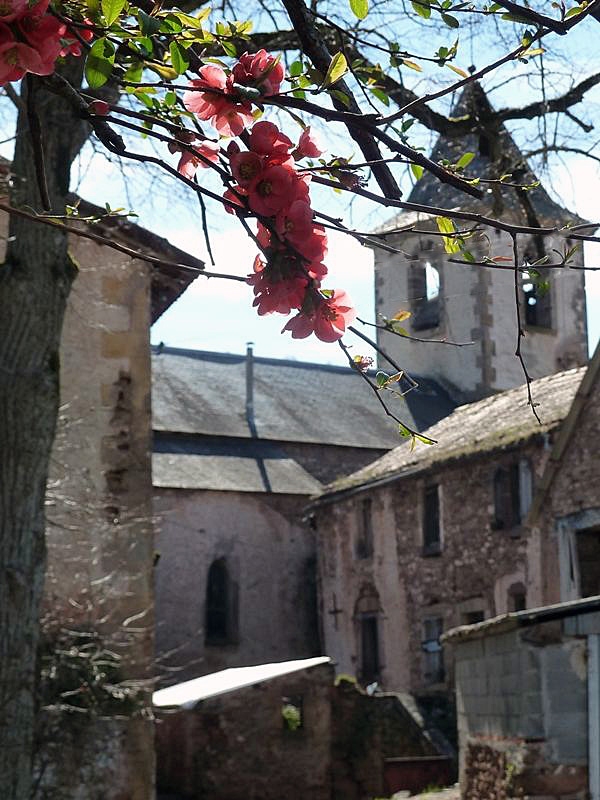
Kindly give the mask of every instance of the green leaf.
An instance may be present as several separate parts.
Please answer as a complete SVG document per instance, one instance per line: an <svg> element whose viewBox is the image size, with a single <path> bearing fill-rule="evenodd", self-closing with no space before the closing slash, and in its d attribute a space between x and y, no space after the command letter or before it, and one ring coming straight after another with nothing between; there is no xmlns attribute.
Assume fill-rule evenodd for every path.
<svg viewBox="0 0 600 800"><path fill-rule="evenodd" d="M138 11L138 19L141 32L144 37L150 37L157 33L160 28L162 23L161 19L149 15L140 8Z"/></svg>
<svg viewBox="0 0 600 800"><path fill-rule="evenodd" d="M125 5L125 0L102 0L101 4L102 12L106 20L108 26L112 25L118 18Z"/></svg>
<svg viewBox="0 0 600 800"><path fill-rule="evenodd" d="M438 216L436 220L439 231L443 234L448 234L448 236L443 236L444 247L446 253L456 253L460 252L461 248L459 243L455 237L449 235L456 232L455 223L449 218Z"/></svg>
<svg viewBox="0 0 600 800"><path fill-rule="evenodd" d="M351 107L350 106L350 99L347 94L339 90L335 89L331 89L327 92L334 97L340 102L347 108Z"/></svg>
<svg viewBox="0 0 600 800"><path fill-rule="evenodd" d="M92 46L87 56L85 68L85 76L89 87L93 89L101 87L107 82L111 75L115 59L115 49L112 43L103 37L97 40Z"/></svg>
<svg viewBox="0 0 600 800"><path fill-rule="evenodd" d="M441 17L444 23L449 27L454 28L458 28L460 25L459 20L452 16L442 12Z"/></svg>
<svg viewBox="0 0 600 800"><path fill-rule="evenodd" d="M429 6L421 2L416 2L412 1L411 4L415 12L420 16L425 19L429 19L431 16L431 10Z"/></svg>
<svg viewBox="0 0 600 800"><path fill-rule="evenodd" d="M424 172L424 168L418 164L412 163L411 162L410 167L411 171L416 180L419 180L422 176Z"/></svg>
<svg viewBox="0 0 600 800"><path fill-rule="evenodd" d="M469 76L467 72L460 68L452 64L446 64L445 66L460 76L464 78L468 78Z"/></svg>
<svg viewBox="0 0 600 800"><path fill-rule="evenodd" d="M183 74L189 66L189 57L185 49L180 46L177 41L172 41L169 46L169 50L171 57L171 62L174 69L177 73L179 75Z"/></svg>
<svg viewBox="0 0 600 800"><path fill-rule="evenodd" d="M388 96L383 90L378 87L371 87L370 92L379 100L387 106L389 106L390 101Z"/></svg>
<svg viewBox="0 0 600 800"><path fill-rule="evenodd" d="M388 382L390 376L386 373L382 371L377 372L375 377L376 383L379 388L383 388Z"/></svg>
<svg viewBox="0 0 600 800"><path fill-rule="evenodd" d="M232 57L237 57L237 50L235 46L232 42L228 41L221 41L221 46L224 51L228 55Z"/></svg>
<svg viewBox="0 0 600 800"><path fill-rule="evenodd" d="M348 69L346 59L342 52L337 52L332 58L323 81L323 88L334 84L341 79Z"/></svg>
<svg viewBox="0 0 600 800"><path fill-rule="evenodd" d="M297 60L293 62L290 66L289 73L291 77L297 77L302 74L303 70L303 66L302 62Z"/></svg>
<svg viewBox="0 0 600 800"><path fill-rule="evenodd" d="M461 157L456 163L456 167L461 169L467 167L475 157L475 153L471 152L465 152Z"/></svg>
<svg viewBox="0 0 600 800"><path fill-rule="evenodd" d="M369 5L368 0L349 0L349 4L351 9L355 16L359 19L365 19L368 13L369 9Z"/></svg>

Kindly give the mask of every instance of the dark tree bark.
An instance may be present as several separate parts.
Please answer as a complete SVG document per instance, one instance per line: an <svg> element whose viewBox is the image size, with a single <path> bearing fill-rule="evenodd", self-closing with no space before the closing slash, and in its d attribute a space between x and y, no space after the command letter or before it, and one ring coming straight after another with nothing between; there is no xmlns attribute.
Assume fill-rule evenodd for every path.
<svg viewBox="0 0 600 800"><path fill-rule="evenodd" d="M67 237L58 229L32 223L14 216L10 220L6 260L0 267L0 797L4 800L28 800L30 794L39 612L45 571L44 503L48 467L59 404L59 344L66 303L76 270L68 254ZM47 92L41 80L34 78L23 82L22 106L19 110L16 147L12 169L10 204L42 210L43 204L39 187L34 146L36 119L27 111L35 108L44 145L48 195L53 212L64 213L71 163L87 135L86 126L61 98ZM69 76L80 81L80 65L74 66L78 73Z"/></svg>

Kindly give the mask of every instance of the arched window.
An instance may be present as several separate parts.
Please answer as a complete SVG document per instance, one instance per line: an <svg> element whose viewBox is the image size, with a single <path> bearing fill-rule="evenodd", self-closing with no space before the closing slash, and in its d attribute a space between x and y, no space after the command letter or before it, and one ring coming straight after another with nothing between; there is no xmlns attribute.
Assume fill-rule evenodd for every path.
<svg viewBox="0 0 600 800"><path fill-rule="evenodd" d="M379 622L381 608L378 594L374 586L364 586L355 608L355 616L358 626L358 630L360 653L360 680L363 685L368 685L380 679L381 671L381 648Z"/></svg>
<svg viewBox="0 0 600 800"><path fill-rule="evenodd" d="M425 330L438 327L440 323L440 273L428 260L426 262L412 265L410 269L409 280L409 291L411 300L412 312L411 324L414 330Z"/></svg>
<svg viewBox="0 0 600 800"><path fill-rule="evenodd" d="M551 292L549 283L543 280L535 270L530 271L524 271L522 275L522 287L524 308L525 324L531 327L552 328Z"/></svg>
<svg viewBox="0 0 600 800"><path fill-rule="evenodd" d="M234 640L235 630L235 587L231 582L225 558L219 558L212 562L208 572L206 595L205 618L205 644L210 645L216 645L227 644Z"/></svg>

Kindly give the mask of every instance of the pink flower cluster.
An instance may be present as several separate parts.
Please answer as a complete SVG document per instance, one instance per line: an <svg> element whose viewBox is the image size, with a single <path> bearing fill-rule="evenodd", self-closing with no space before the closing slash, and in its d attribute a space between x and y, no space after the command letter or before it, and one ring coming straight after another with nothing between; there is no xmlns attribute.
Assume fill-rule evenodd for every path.
<svg viewBox="0 0 600 800"><path fill-rule="evenodd" d="M192 81L183 99L186 108L203 120L209 121L222 136L238 136L245 131L245 151L233 140L226 150L236 184L223 193L232 214L235 206L253 213L259 219L257 238L263 253L255 258L253 274L248 278L255 295L254 304L259 314L299 312L283 327L295 338L304 338L313 333L321 340L331 342L338 340L356 315L346 292L321 290L321 281L328 272L323 260L327 252L327 235L323 226L315 223L309 195L310 171L298 169L296 162L306 157L315 158L322 152L309 127L304 130L296 146L274 123L263 121L253 123L252 100L278 93L284 75L283 68L278 60L262 50L253 55L244 53L228 75L220 66L208 65L201 68L199 79ZM190 141L196 153L177 146L183 152L178 168L182 174L192 178L198 166L207 166L220 157L212 142Z"/></svg>
<svg viewBox="0 0 600 800"><path fill-rule="evenodd" d="M49 75L54 71L55 61L60 56L71 55L81 55L81 47L79 42L63 23L47 12L49 0L42 0L32 3L27 0L0 0L0 85L21 79L27 72L39 75ZM81 38L89 41L93 35L90 29L82 29Z"/></svg>

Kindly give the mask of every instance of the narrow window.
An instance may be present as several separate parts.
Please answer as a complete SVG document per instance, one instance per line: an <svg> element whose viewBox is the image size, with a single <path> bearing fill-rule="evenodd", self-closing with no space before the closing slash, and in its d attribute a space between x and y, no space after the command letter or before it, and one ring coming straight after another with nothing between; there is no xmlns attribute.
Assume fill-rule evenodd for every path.
<svg viewBox="0 0 600 800"><path fill-rule="evenodd" d="M433 617L424 620L423 629L424 639L423 637L422 648L424 655L424 678L426 682L430 684L439 683L443 681L445 676L442 644L441 646L440 638L443 632L443 619L440 617Z"/></svg>
<svg viewBox="0 0 600 800"><path fill-rule="evenodd" d="M439 489L438 485L434 485L425 488L423 510L423 554L428 555L439 554L441 550L440 521L439 506Z"/></svg>
<svg viewBox="0 0 600 800"><path fill-rule="evenodd" d="M577 531L576 538L577 554L579 566L580 578L580 598L588 597L600 594L600 528Z"/></svg>
<svg viewBox="0 0 600 800"><path fill-rule="evenodd" d="M356 544L356 558L363 559L371 558L373 554L373 540L372 517L372 500L369 497L361 502L359 512L359 532Z"/></svg>
<svg viewBox="0 0 600 800"><path fill-rule="evenodd" d="M506 466L499 467L494 474L494 528L509 530L519 525L526 516L531 505L532 497L532 475L529 463L525 458Z"/></svg>
<svg viewBox="0 0 600 800"><path fill-rule="evenodd" d="M225 558L214 560L209 569L207 581L205 615L205 644L210 645L226 644L234 638L234 605L233 588L229 576Z"/></svg>
<svg viewBox="0 0 600 800"><path fill-rule="evenodd" d="M508 612L518 612L526 609L526 590L523 583L519 582L511 585L508 590Z"/></svg>
<svg viewBox="0 0 600 800"><path fill-rule="evenodd" d="M415 264L411 266L409 277L409 288L411 300L412 312L411 324L414 330L425 330L438 327L440 323L440 272L428 261L423 264Z"/></svg>
<svg viewBox="0 0 600 800"><path fill-rule="evenodd" d="M525 325L533 327L552 328L551 297L550 287L544 281L540 282L537 278L535 280L529 272L524 272L522 286L525 316Z"/></svg>
<svg viewBox="0 0 600 800"><path fill-rule="evenodd" d="M364 685L372 683L378 679L380 675L379 643L378 624L378 620L376 614L364 614L361 619L361 678Z"/></svg>

